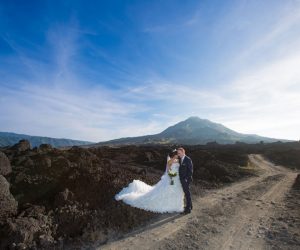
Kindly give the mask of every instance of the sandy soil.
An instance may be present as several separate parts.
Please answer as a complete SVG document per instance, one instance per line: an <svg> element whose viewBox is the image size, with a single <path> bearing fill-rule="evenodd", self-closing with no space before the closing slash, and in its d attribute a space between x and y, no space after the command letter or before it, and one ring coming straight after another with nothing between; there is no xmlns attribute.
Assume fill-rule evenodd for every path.
<svg viewBox="0 0 300 250"><path fill-rule="evenodd" d="M209 191L202 197L197 198L193 197L193 204L194 208L191 214L187 215L173 214L164 214L157 220L145 227L139 229L119 239L98 247L98 249L217 249L300 249L300 191L291 189L297 174L296 172L286 168L274 165L259 155L248 155L252 166L258 169L258 176L241 181L221 189Z"/></svg>

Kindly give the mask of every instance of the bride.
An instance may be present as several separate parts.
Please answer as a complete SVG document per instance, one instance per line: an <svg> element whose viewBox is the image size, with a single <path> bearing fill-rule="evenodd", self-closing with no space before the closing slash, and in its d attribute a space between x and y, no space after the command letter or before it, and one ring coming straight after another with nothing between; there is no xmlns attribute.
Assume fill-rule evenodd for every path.
<svg viewBox="0 0 300 250"><path fill-rule="evenodd" d="M135 207L149 211L161 213L172 212L184 212L184 195L179 176L179 166L180 166L178 157L176 149L168 155L167 165L165 173L161 177L160 181L153 186L151 186L139 180L133 180L128 186L123 188L119 193L115 195L115 200L121 200L127 204Z"/></svg>

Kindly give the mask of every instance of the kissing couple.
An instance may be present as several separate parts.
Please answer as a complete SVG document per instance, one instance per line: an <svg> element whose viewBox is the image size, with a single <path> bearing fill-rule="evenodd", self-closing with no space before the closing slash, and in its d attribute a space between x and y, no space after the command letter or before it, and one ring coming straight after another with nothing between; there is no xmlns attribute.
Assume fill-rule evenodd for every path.
<svg viewBox="0 0 300 250"><path fill-rule="evenodd" d="M145 183L145 182L138 180L133 180L128 186L123 188L119 193L115 195L115 200L121 200L131 206L150 211L160 213L166 213L179 212L183 214L187 214L191 212L192 208L192 203L190 191L190 183L192 182L193 168L193 164L191 158L186 155L184 148L180 147L180 148L172 150L167 157L166 169L159 182L152 186ZM185 196L185 202L183 201Z"/></svg>

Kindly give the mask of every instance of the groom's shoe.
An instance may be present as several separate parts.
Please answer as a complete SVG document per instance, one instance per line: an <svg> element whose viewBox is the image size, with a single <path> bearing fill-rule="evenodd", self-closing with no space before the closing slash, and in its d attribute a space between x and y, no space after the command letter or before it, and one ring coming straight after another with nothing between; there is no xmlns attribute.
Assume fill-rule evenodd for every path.
<svg viewBox="0 0 300 250"><path fill-rule="evenodd" d="M192 212L190 211L192 210L188 209L184 211L184 214L188 214Z"/></svg>
<svg viewBox="0 0 300 250"><path fill-rule="evenodd" d="M191 205L190 208L186 207L184 207L184 211L187 210L192 210L193 209L193 205Z"/></svg>
<svg viewBox="0 0 300 250"><path fill-rule="evenodd" d="M191 213L191 209L184 209L183 213L182 211L181 214L185 215Z"/></svg>

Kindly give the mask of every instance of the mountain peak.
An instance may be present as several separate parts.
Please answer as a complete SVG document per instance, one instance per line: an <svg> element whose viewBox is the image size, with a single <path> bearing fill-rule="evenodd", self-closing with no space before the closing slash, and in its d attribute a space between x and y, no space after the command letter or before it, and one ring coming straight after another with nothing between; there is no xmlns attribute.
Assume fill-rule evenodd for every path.
<svg viewBox="0 0 300 250"><path fill-rule="evenodd" d="M203 119L197 116L191 116L189 117L185 120L183 121L209 121L207 119Z"/></svg>
<svg viewBox="0 0 300 250"><path fill-rule="evenodd" d="M205 120L207 119L203 119L197 116L191 116L186 119L187 120L192 119L201 120Z"/></svg>
<svg viewBox="0 0 300 250"><path fill-rule="evenodd" d="M211 137L212 141L217 135L222 134L237 134L236 132L231 130L220 124L216 123L214 123L206 119L202 119L196 116L191 116L185 120L178 123L174 125L169 127L165 130L160 133L162 136L170 138L176 138L181 137L190 138L192 139L199 138L199 136L203 138L204 136L208 141Z"/></svg>
<svg viewBox="0 0 300 250"><path fill-rule="evenodd" d="M191 116L186 119L187 120L202 120L200 117L196 116Z"/></svg>
<svg viewBox="0 0 300 250"><path fill-rule="evenodd" d="M197 116L192 116L183 121L181 122L196 122L200 123L198 122L207 123L212 123L210 120L201 118Z"/></svg>
<svg viewBox="0 0 300 250"><path fill-rule="evenodd" d="M209 142L216 142L222 144L230 144L238 142L256 143L260 141L271 142L277 141L275 139L257 136L252 135L242 134L230 129L219 123L215 123L207 119L203 119L197 116L192 116L184 120L175 124L175 125L169 127L160 133L153 135L148 135L136 137L122 138L100 143L97 145L118 145L131 144L135 145L148 144L205 144Z"/></svg>

